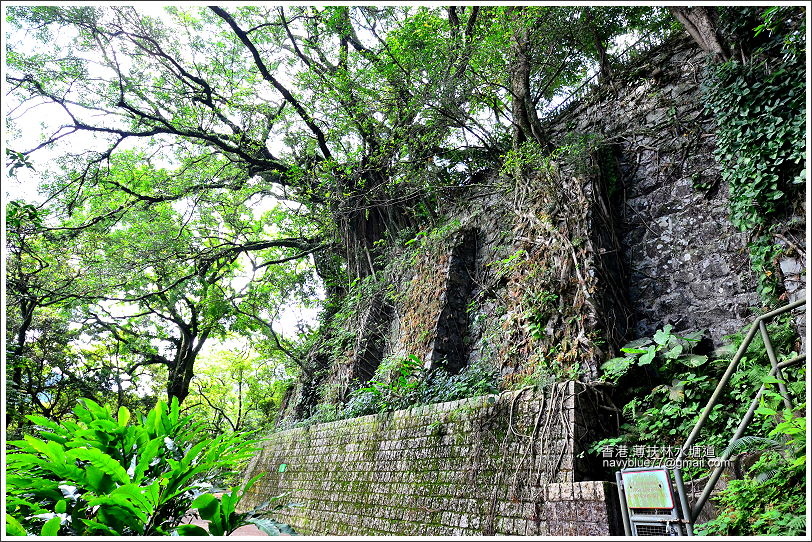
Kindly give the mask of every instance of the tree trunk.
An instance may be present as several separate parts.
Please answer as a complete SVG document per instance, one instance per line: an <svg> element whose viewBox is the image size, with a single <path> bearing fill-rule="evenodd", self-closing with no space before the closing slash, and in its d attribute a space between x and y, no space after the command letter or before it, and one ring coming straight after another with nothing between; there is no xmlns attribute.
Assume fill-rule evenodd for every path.
<svg viewBox="0 0 812 542"><path fill-rule="evenodd" d="M26 344L27 332L32 324L35 304L24 297L20 301L21 323L17 331L12 351L7 352L7 362L14 368L11 372L11 383L14 389L13 402L12 408L7 408L5 417L6 427L10 427L16 417L25 421L24 415L27 413L23 410L24 403L18 400L18 394L23 394L23 371L22 373L23 354Z"/></svg>
<svg viewBox="0 0 812 542"><path fill-rule="evenodd" d="M381 252L378 242L386 239L388 235L395 234L405 228L417 225L408 205L417 198L380 191L370 192L346 199L336 213L336 220L340 226L342 244L346 251L344 256L347 266L347 274L350 281L376 274L382 266L379 260Z"/></svg>
<svg viewBox="0 0 812 542"><path fill-rule="evenodd" d="M725 62L730 59L730 49L719 34L716 27L714 7L684 7L668 7L673 16L679 21L701 49L714 55Z"/></svg>
<svg viewBox="0 0 812 542"><path fill-rule="evenodd" d="M510 81L512 98L513 135L514 147L518 148L521 144L531 139L542 145L544 144L543 130L533 101L530 86L530 67L529 50L530 40L529 29L518 21L518 26L514 31L511 49Z"/></svg>
<svg viewBox="0 0 812 542"><path fill-rule="evenodd" d="M594 44L599 55L599 81L606 81L612 78L612 72L608 57L606 42L597 34L593 34L594 38Z"/></svg>
<svg viewBox="0 0 812 542"><path fill-rule="evenodd" d="M599 67L599 80L607 80L611 78L612 73L607 52L608 46L608 37L601 30L601 26L596 23L590 7L585 7L582 13L585 22L592 36L593 44L598 55Z"/></svg>
<svg viewBox="0 0 812 542"><path fill-rule="evenodd" d="M169 376L167 384L167 392L168 400L171 401L172 397L177 397L179 403L182 403L189 394L190 382L194 375L194 365L198 354L210 332L206 331L198 336L190 334L184 334L173 361L169 368Z"/></svg>
<svg viewBox="0 0 812 542"><path fill-rule="evenodd" d="M170 403L173 397L177 397L181 405L189 393L191 379L193 375L193 369L196 355L190 352L186 352L176 357L174 365L170 367L167 385L167 396Z"/></svg>

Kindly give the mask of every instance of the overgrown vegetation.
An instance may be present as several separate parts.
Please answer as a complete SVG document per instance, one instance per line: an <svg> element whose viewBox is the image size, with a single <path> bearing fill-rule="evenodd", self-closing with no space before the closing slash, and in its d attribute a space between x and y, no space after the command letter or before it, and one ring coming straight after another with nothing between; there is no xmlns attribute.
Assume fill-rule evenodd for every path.
<svg viewBox="0 0 812 542"><path fill-rule="evenodd" d="M38 427L37 436L26 435L24 440L8 442L12 449L6 457L6 528L9 535L39 534L49 536L130 536L228 534L240 526L253 523L267 532L280 532L274 521L260 518L260 510L238 514L234 507L257 478L219 497L213 496L219 484L233 482L246 462L257 450L258 441L246 433L229 433L213 438L205 438L200 424L181 414L177 398L169 406L160 401L142 420L134 419L124 406L116 414L88 399L81 399L81 405L74 408L75 421L56 422L40 416L29 416ZM199 510L203 518L211 520L209 531L193 525L180 525L193 508Z"/></svg>
<svg viewBox="0 0 812 542"><path fill-rule="evenodd" d="M470 364L454 376L441 367L428 371L420 359L413 356L409 358L393 360L395 374L389 377L389 382L371 381L369 385L354 392L344 411L350 416L369 414L420 405L451 401L464 398L489 394L499 392L497 370L483 363Z"/></svg>
<svg viewBox="0 0 812 542"><path fill-rule="evenodd" d="M512 234L520 240L509 255L488 265L488 285L507 283L507 293L495 302L499 317L492 317L483 327L483 360L451 375L439 362L430 372L424 368L423 356L428 355L437 319L443 304L444 274L436 271L448 267L452 248L461 242L462 223L454 218L387 247L391 256L378 274L354 281L332 313L319 348L324 360L332 360L333 373L323 370L318 389L319 399L302 423L309 424L510 389L544 385L556 380L580 378L584 369L594 373L596 364L602 357L597 318L582 318L582 310L596 309L597 276L584 277L583 269L589 269L596 250L589 237L586 214L593 211L589 204L588 184L579 178L565 179L558 173L558 162L565 162L581 175L586 175L594 165L600 143L598 136L590 134L569 137L567 143L551 152L543 151L537 144L528 142L507 154L499 181L504 189L515 195L514 209L523 219ZM361 324L374 305L389 304L399 315L398 344L389 346L402 354L379 361L375 373L359 381L348 380L336 371L360 365L358 344ZM473 299L467 308L469 319L477 314L479 300ZM388 326L381 330L363 330L367 337L387 334ZM482 294L490 287L482 285ZM571 340L577 336L587 340Z"/></svg>
<svg viewBox="0 0 812 542"><path fill-rule="evenodd" d="M323 402L317 405L313 414L306 419L284 426L306 426L316 423L321 423L408 408L428 404L451 401L459 399L496 393L500 392L498 371L485 362L471 364L458 373L453 375L440 366L428 371L420 359L413 355L407 357L392 357L384 360L372 380L351 392L345 404Z"/></svg>
<svg viewBox="0 0 812 542"><path fill-rule="evenodd" d="M707 109L717 121L715 157L722 166L722 178L728 184L730 201L730 220L737 229L751 233L750 252L752 267L758 278L759 294L766 303L774 304L781 292L779 275L776 271L780 247L774 240L777 220L790 214L803 196L806 179L806 120L805 49L799 40L805 28L803 15L785 7L776 7L762 11L763 22L751 31L761 38L761 45L746 59L732 59L722 63L709 65L702 87Z"/></svg>
<svg viewBox="0 0 812 542"><path fill-rule="evenodd" d="M596 179L599 138L592 134L572 134L564 145L548 153L532 143L526 143L507 155L502 173L510 177L508 192L512 195L512 207L516 214L513 236L517 240L514 254L491 265L506 277L505 316L501 320L499 359L510 387L541 383L551 378L565 379L597 376L598 365L605 359L604 342L613 340L615 326L603 321L602 310L611 306L610 300L618 294L605 286L603 263L595 255L608 247L599 247L591 227L606 211L603 194ZM562 174L563 164L567 165L568 174Z"/></svg>
<svg viewBox="0 0 812 542"><path fill-rule="evenodd" d="M390 382L394 358L382 359L384 350L396 345L385 345L389 322L387 315L396 309L400 314L400 339L397 348L403 352L398 360L409 360L424 357L432 340L433 324L440 309L440 293L443 287L443 275L434 271L447 263L449 247L455 243L461 227L460 220L451 219L416 232L405 229L398 238L381 241L380 245L386 244L388 258L380 263L381 269L378 273L352 281L345 294L329 301L319 333L311 336L310 341L303 349L309 350L308 370L312 373L306 395L301 394L294 399L299 404L289 407L301 418L308 418L310 424L314 420L333 419L352 394L371 380ZM369 352L364 352L369 343L375 343ZM402 406L409 403L398 401Z"/></svg>
<svg viewBox="0 0 812 542"><path fill-rule="evenodd" d="M619 194L619 170L593 135L573 134L556 150L539 116L595 70L612 81L615 45L630 34L662 36L668 27L693 20L710 35L696 42L723 61L709 71L705 95L719 126L718 153L731 194L731 216L736 227L752 233L751 258L765 300L779 296L774 223L794 211L804 176L804 18L800 8L668 8L637 6L319 6L167 7L16 5L6 10L7 178L37 189L36 196L20 189L6 206L6 431L10 435L8 525L17 534L104 535L205 534L179 519L192 508L211 521L210 535L226 534L248 519L270 531L281 527L234 512L246 485L217 498L201 491L239 466L254 443L243 430L267 430L286 407L284 423L312 423L541 384L564 378L595 379L625 317L608 309L616 292L604 289L595 255L619 250L619 246L597 246L594 221L605 217L603 189L587 177L601 170L609 197ZM471 300L467 316L483 320L481 361L463 368L425 367L442 307L440 273L464 233L460 221L442 221L455 195L497 173L517 217L513 236L488 270L492 313L482 312L483 299ZM695 398L709 390L722 358L692 350L697 340L663 330L604 365L604 376L636 394L624 398L627 438L647 442L674 441L697 412ZM762 363L749 359L727 405L712 420L713 430L727 430L749 385L760 382ZM745 530L737 511L757 489L741 483L727 502L730 521L712 528L730 533ZM398 307L400 345L382 345L384 330L363 327ZM316 329L303 318L291 325L288 308L322 309ZM765 508L760 527L793 529ZM774 415L760 419L757 437L770 437ZM560 175L559 161L568 161L574 176Z"/></svg>
<svg viewBox="0 0 812 542"><path fill-rule="evenodd" d="M702 331L680 336L673 334L670 326L666 326L652 337L636 340L621 348L625 356L608 360L603 366L605 379L618 389L616 401L623 414L620 436L597 444L593 451L598 451L603 444L654 445L680 446L695 424L701 410L716 387L718 377L723 373L744 338L741 333L728 337L729 343L714 353L697 354L696 350L701 347ZM762 381L767 378L771 366L761 339L757 334L747 350L716 408L712 411L698 445L712 446L721 454ZM796 355L797 335L792 318L786 317L767 325L777 352L784 352L787 358ZM794 398L801 402L805 396L804 378L793 378L788 387ZM766 437L772 428L770 419L759 419L751 425L752 434ZM767 392L767 399L774 408L780 397L776 392ZM686 470L688 474L698 474L697 470Z"/></svg>
<svg viewBox="0 0 812 542"><path fill-rule="evenodd" d="M703 528L710 534L778 534L782 528L797 529L804 514L805 490L802 473L806 463L805 448L806 402L805 369L787 368L784 373L793 376L785 381L796 411L787 411L776 386L778 379L769 375L771 366L760 335L756 335L707 421L695 446L712 450L711 459L721 458L760 385L764 383L767 387L746 438L732 446L730 451L738 462L755 452L760 458L749 471L745 466L744 479L731 481L719 497L721 516ZM605 380L617 386L617 402L621 409L620 436L596 442L591 451L598 455L605 446L644 446L648 450L658 450L664 446L674 451L680 448L714 390L718 380L743 340L741 332L729 337L730 343L715 352L695 353L702 348L701 331L680 336L673 334L669 325L651 337L634 341L621 348L624 356L608 360L603 367ZM776 352L784 352L782 360L797 356L797 334L791 317L785 316L767 325ZM687 479L699 478L708 472L707 468L690 463L683 469ZM675 454L659 458L665 462Z"/></svg>
<svg viewBox="0 0 812 542"><path fill-rule="evenodd" d="M761 407L763 415L776 418L778 422L766 439L755 439L757 451L766 444L770 447L760 452L759 456L744 478L730 481L727 487L719 495L717 505L720 509L717 518L698 526L697 535L738 536L757 534L771 536L802 536L807 533L806 516L807 505L806 494L806 429L807 423L805 403L801 403L795 412L783 411L779 413L765 406Z"/></svg>

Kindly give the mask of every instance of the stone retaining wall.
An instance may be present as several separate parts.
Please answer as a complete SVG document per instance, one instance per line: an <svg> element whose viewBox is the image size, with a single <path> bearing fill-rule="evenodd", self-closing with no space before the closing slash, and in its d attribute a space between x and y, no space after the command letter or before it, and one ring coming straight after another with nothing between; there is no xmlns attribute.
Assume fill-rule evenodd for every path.
<svg viewBox="0 0 812 542"><path fill-rule="evenodd" d="M627 271L628 297L635 316L632 338L651 335L666 323L673 324L676 331L708 328L715 344L722 344L724 336L748 324L752 317L750 308L759 304L754 275L749 266L746 234L736 231L729 221L728 187L721 182L720 166L714 158L716 124L704 108L700 85L705 58L692 41L686 37L674 40L652 52L636 73L569 109L556 120L552 128L553 138L561 142L570 133L600 134L614 150L618 169L614 187L623 260ZM698 184L713 188L709 190L697 189Z"/></svg>
<svg viewBox="0 0 812 542"><path fill-rule="evenodd" d="M244 499L242 505L249 509L275 495L287 493L287 502L298 505L280 512L278 517L304 535L604 535L618 533L614 504L615 491L608 482L587 480L599 475L583 451L599 435L592 429L608 423L598 390L570 381L550 388L546 392L527 390L461 400L289 430L271 435L247 471L246 477L267 472Z"/></svg>
<svg viewBox="0 0 812 542"><path fill-rule="evenodd" d="M728 187L721 181L721 167L714 158L716 124L705 110L700 88L705 62L704 54L685 36L653 51L637 71L569 109L554 122L551 131L553 141L562 142L571 134L598 134L613 153L617 170L611 173L623 263L626 270L630 307L635 314L629 339L651 335L666 323L672 324L676 331L707 329L715 345L724 343L723 337L747 325L752 319L751 307L759 305L754 275L750 268L746 234L736 230L729 221Z"/></svg>

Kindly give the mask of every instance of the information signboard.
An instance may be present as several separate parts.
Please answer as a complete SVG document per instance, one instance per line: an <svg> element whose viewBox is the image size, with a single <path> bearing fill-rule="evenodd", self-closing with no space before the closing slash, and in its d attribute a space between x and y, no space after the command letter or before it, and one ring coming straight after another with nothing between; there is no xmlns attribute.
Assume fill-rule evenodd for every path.
<svg viewBox="0 0 812 542"><path fill-rule="evenodd" d="M668 509L674 509L674 503L667 469L652 469L650 470L626 471L621 472L627 504L629 508Z"/></svg>

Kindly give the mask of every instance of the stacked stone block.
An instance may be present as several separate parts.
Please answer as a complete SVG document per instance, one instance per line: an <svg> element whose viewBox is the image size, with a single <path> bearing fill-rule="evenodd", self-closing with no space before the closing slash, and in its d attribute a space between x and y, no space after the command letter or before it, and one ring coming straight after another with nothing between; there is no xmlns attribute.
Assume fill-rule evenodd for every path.
<svg viewBox="0 0 812 542"><path fill-rule="evenodd" d="M582 417L596 411L590 406L600 398L596 391L580 383L568 382L546 392L528 390L468 399L294 429L272 434L248 469L246 477L266 473L241 503L247 509L283 493L287 503L295 505L280 512L277 517L305 535L525 535L610 534L614 532L613 491L605 481L582 481L584 464L577 456L583 451L582 428L596 424Z"/></svg>
<svg viewBox="0 0 812 542"><path fill-rule="evenodd" d="M631 338L650 336L668 322L678 331L706 329L716 346L724 343L724 337L749 324L752 319L751 307L759 305L755 279L749 264L746 233L738 232L729 221L728 187L721 181L721 167L714 158L716 125L710 114L705 111L700 86L706 59L692 41L685 37L654 50L636 71L568 109L554 120L550 128L553 141L558 144L573 134L597 134L606 146L614 149L619 167L618 178L614 179L615 209L630 307L635 314Z"/></svg>

